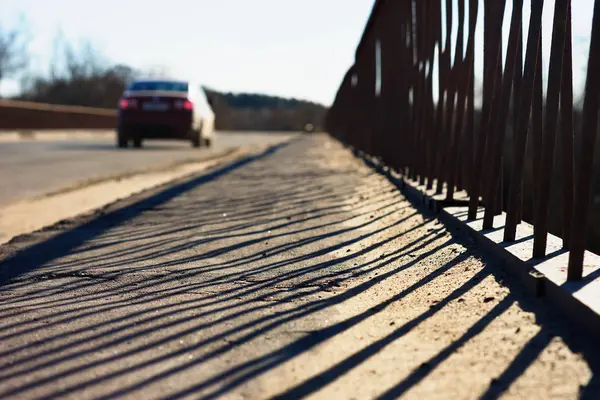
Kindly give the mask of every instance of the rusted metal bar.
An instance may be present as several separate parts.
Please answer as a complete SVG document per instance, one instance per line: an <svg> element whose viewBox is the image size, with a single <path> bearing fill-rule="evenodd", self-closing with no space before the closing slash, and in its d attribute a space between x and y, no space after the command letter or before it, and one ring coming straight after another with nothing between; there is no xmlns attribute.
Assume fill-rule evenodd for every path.
<svg viewBox="0 0 600 400"><path fill-rule="evenodd" d="M449 153L447 157L447 187L446 196L447 200L453 200L459 166L462 138L463 123L465 114L466 90L468 83L470 70L468 65L463 58L464 44L465 8L464 0L458 0L458 26L454 60L453 73L456 84L454 85L455 93L457 100L456 107L453 111L450 117L451 122L449 126Z"/></svg>
<svg viewBox="0 0 600 400"><path fill-rule="evenodd" d="M410 144L411 151L410 156L410 161L408 165L409 171L409 178L413 180L417 178L418 148L419 117L420 113L420 103L421 91L420 89L422 81L420 78L419 51L419 42L417 38L418 4L415 0L410 0L410 22L409 26L410 32L410 43L412 59L412 71L413 81L411 85L410 91L412 95L412 124Z"/></svg>
<svg viewBox="0 0 600 400"><path fill-rule="evenodd" d="M393 112L392 104L399 100L396 94L399 87L394 81L398 69L396 53L400 50L392 46L396 36L402 33L394 31L395 24L392 18L397 17L390 12L382 15L382 21L378 24L377 37L379 45L379 60L380 86L378 110L378 117L380 121L380 131L378 141L378 152L381 154L383 163L389 166L394 166L394 160L397 156L396 151L396 144L397 137L395 127L395 122L398 118L398 114ZM387 44L392 44L389 49Z"/></svg>
<svg viewBox="0 0 600 400"><path fill-rule="evenodd" d="M409 0L404 0L400 3L401 7L400 13L402 20L402 32L400 48L402 52L401 57L402 68L398 71L400 75L401 87L401 93L403 96L403 103L407 108L401 112L403 117L401 132L404 142L401 148L401 154L403 154L403 161L401 165L398 169L403 175L406 175L411 156L410 151L410 146L413 129L413 123L412 119L413 111L413 105L410 99L413 65L413 56L411 44L412 37L411 36L412 2Z"/></svg>
<svg viewBox="0 0 600 400"><path fill-rule="evenodd" d="M513 7L504 76L502 77L503 83L499 100L499 108L492 126L492 137L490 141L490 157L488 160L490 163L489 173L488 198L495 200L497 195L495 191L502 187L502 183L500 178L502 165L502 150L504 142L506 129L506 125L509 115L509 111L511 92L513 87L517 57L518 45L518 41L520 34L519 29L522 25L523 0L514 0ZM483 229L489 229L493 228L493 222L496 211L493 204L489 204L485 211Z"/></svg>
<svg viewBox="0 0 600 400"><path fill-rule="evenodd" d="M446 92L444 108L444 115L442 131L443 132L442 151L440 155L440 177L438 181L437 192L442 194L444 186L447 184L450 166L453 155L450 150L452 146L453 125L455 108L456 94L457 85L456 80L457 76L456 61L456 57L452 58L452 32L454 23L453 12L453 0L446 0L446 39L445 44L446 60L445 64L447 79L445 90Z"/></svg>
<svg viewBox="0 0 600 400"><path fill-rule="evenodd" d="M513 91L513 110L512 133L512 141L511 145L514 146L515 134L518 122L518 108L523 86L523 67L524 69L523 60L523 24L521 20L521 26L518 28L519 32L517 57L514 82ZM522 221L522 207L518 207L518 220ZM508 161L512 164L512 159ZM510 155L514 157L514 154Z"/></svg>
<svg viewBox="0 0 600 400"><path fill-rule="evenodd" d="M470 176L474 158L473 155L475 140L475 64L476 28L479 9L479 0L470 0L469 6L469 33L467 49L466 61L469 65L470 69L468 87L467 116L465 139L465 145L463 161L464 169L463 167L464 185L467 189L472 187Z"/></svg>
<svg viewBox="0 0 600 400"><path fill-rule="evenodd" d="M436 3L438 4L436 18L436 34L438 49L438 100L435 118L435 131L433 134L433 155L432 166L433 170L431 183L427 188L432 190L434 181L437 180L436 185L436 189L439 193L440 167L441 152L444 150L441 142L443 135L443 130L445 95L445 90L447 79L447 68L445 67L446 57L442 41L442 30L441 1L444 0L440 0Z"/></svg>
<svg viewBox="0 0 600 400"><path fill-rule="evenodd" d="M568 280L580 280L583 276L583 267L587 226L587 218L589 210L593 175L592 171L598 124L598 112L600 105L600 65L600 0L595 0L593 23L588 64L583 113L583 122L581 136L581 149L577 171L577 183L575 187L575 199L571 229L570 252L568 271Z"/></svg>
<svg viewBox="0 0 600 400"><path fill-rule="evenodd" d="M429 164L430 160L430 149L432 125L433 107L432 95L433 77L433 60L434 48L433 44L435 40L433 33L433 27L434 19L430 17L433 13L433 0L426 0L419 3L422 4L423 20L423 29L422 33L423 37L423 63L424 67L423 74L424 85L423 90L423 117L421 134L421 148L420 155L421 165L420 184L424 185L431 169Z"/></svg>
<svg viewBox="0 0 600 400"><path fill-rule="evenodd" d="M503 70L502 61L503 57L502 36L503 19L507 0L493 2L494 6L498 7L494 12L492 36L495 46L497 46L497 52L492 59L495 63L494 78L494 84L492 94L492 109L486 130L488 137L487 142L489 146L493 145L495 132L497 127L494 123L496 117L501 111L503 82L502 78L503 74ZM491 210L495 215L501 212L501 200L503 189L503 185L501 180L491 181L492 166L490 164L490 160L494 161L493 152L496 150L488 146L485 159L488 164L485 169L485 182L491 190L482 192L487 209ZM502 155L497 162L501 163Z"/></svg>
<svg viewBox="0 0 600 400"><path fill-rule="evenodd" d="M442 114L438 126L439 132L438 136L439 146L437 165L437 173L436 192L441 194L447 177L446 170L446 162L448 155L449 136L451 119L454 101L452 64L451 53L452 43L451 39L453 24L452 0L446 0L446 16L444 49L441 55L439 64L439 68L443 70L444 77L443 98L440 99L442 108Z"/></svg>
<svg viewBox="0 0 600 400"><path fill-rule="evenodd" d="M507 216L504 234L504 241L515 241L517 225L520 221L519 210L522 206L523 172L525 158L527 137L529 127L536 76L536 72L538 68L538 56L541 45L541 29L543 5L544 0L532 0L525 63L523 85L518 107L518 118L515 128L515 135L508 201L507 206Z"/></svg>
<svg viewBox="0 0 600 400"><path fill-rule="evenodd" d="M569 1L566 19L566 39L564 47L564 54L561 91L560 114L562 138L561 142L562 164L563 162L562 174L563 206L562 237L564 248L568 248L570 240L570 232L573 209L574 193L574 139L573 116L573 77L572 38L572 18L571 5Z"/></svg>
<svg viewBox="0 0 600 400"><path fill-rule="evenodd" d="M434 66L436 47L440 43L439 34L441 27L440 17L441 13L439 0L430 0L428 18L429 23L428 28L428 64L429 68L428 73L428 89L427 93L428 103L427 134L426 164L427 186L428 189L432 189L435 178L436 154L438 147L436 131L437 130L436 121L438 109L435 104L433 95L434 73Z"/></svg>
<svg viewBox="0 0 600 400"><path fill-rule="evenodd" d="M479 204L479 198L483 188L482 176L486 176L483 172L483 162L491 151L489 147L491 142L490 128L499 103L499 97L496 92L500 86L501 72L501 32L502 20L504 12L505 0L499 3L494 0L486 0L485 5L484 52L484 70L483 109L480 127L475 161L472 173L472 186L470 192L470 202L468 215L469 219L475 219ZM487 205L493 207L494 200L483 198Z"/></svg>
<svg viewBox="0 0 600 400"><path fill-rule="evenodd" d="M535 210L534 241L533 258L540 258L546 255L548 228L548 217L550 197L550 188L552 181L557 125L562 77L562 68L566 35L566 22L568 8L570 0L555 0L554 18L549 72L548 77L548 85L544 124L544 134L543 139L541 173L539 185L539 202Z"/></svg>
<svg viewBox="0 0 600 400"><path fill-rule="evenodd" d="M430 130L430 138L428 158L428 169L427 190L431 190L437 178L437 171L436 171L439 146L439 128L442 109L439 100L442 96L443 84L443 80L441 71L438 67L437 83L438 82L438 103L433 102L433 84L431 88L432 112ZM434 77L433 70L436 46L437 47L438 61L439 64L439 55L441 51L441 11L440 0L432 0L432 8L430 16L431 26L432 53L431 58L432 62L431 66L432 82Z"/></svg>
<svg viewBox="0 0 600 400"><path fill-rule="evenodd" d="M532 173L533 171L533 182L539 182L541 174L541 166L543 135L543 107L544 103L543 98L542 56L542 47L540 43L537 54L536 71L534 86L534 94L531 113L531 134L533 146ZM539 194L538 185L532 184L533 194L533 209L537 209L539 202ZM535 225L535 214L532 221Z"/></svg>

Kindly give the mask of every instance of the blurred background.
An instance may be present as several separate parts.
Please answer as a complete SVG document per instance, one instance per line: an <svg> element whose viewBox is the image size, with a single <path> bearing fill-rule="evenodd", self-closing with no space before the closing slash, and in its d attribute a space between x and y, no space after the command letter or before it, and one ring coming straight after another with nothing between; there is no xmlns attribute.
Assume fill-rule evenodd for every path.
<svg viewBox="0 0 600 400"><path fill-rule="evenodd" d="M326 108L332 102L341 76L353 61L355 47L361 35L373 0L284 2L275 0L241 1L180 0L169 2L135 0L95 2L70 0L3 0L0 4L0 95L5 98L57 104L114 108L127 82L135 77L167 75L181 79L192 79L202 83L214 99L217 130L298 130L309 120L319 129Z"/></svg>

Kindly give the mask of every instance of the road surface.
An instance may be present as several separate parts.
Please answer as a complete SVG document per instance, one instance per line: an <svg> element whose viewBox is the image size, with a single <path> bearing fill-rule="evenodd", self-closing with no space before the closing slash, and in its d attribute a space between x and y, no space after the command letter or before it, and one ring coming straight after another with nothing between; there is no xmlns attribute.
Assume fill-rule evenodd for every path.
<svg viewBox="0 0 600 400"><path fill-rule="evenodd" d="M542 299L531 297L459 231L449 230L432 216L414 208L391 183L365 166L340 145L321 135L311 135L238 163L138 197L96 215L65 222L0 248L0 399L58 398L63 399L432 399L599 399L600 354L593 339L577 332Z"/></svg>
<svg viewBox="0 0 600 400"><path fill-rule="evenodd" d="M214 145L211 149L194 149L188 142L146 141L143 149L130 149L124 150L115 148L114 135L102 133L97 139L82 138L66 139L46 139L7 141L0 141L0 205L5 205L26 198L43 195L91 180L158 167L190 160L201 160L233 148L255 144L264 145L279 141L291 134L269 133L221 133L217 135Z"/></svg>

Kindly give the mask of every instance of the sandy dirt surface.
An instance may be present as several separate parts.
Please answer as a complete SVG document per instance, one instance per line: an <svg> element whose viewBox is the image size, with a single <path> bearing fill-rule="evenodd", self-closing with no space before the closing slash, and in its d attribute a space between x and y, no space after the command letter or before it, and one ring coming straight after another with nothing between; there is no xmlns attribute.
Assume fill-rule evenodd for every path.
<svg viewBox="0 0 600 400"><path fill-rule="evenodd" d="M568 322L522 290L458 231L449 231L429 214L415 208L390 183L325 136L316 135L302 138L250 160L134 198L97 215L67 221L0 248L0 350L0 398L141 399L179 398L226 399L300 398L331 399L474 399L481 398L536 399L599 399L600 354L592 339L569 329Z"/></svg>

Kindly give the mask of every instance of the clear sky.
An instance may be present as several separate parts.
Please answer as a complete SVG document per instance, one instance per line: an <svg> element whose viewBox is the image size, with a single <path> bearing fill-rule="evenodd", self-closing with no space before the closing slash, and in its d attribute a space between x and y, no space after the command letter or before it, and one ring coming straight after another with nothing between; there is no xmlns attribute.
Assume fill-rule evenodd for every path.
<svg viewBox="0 0 600 400"><path fill-rule="evenodd" d="M46 71L52 52L52 44L59 28L67 38L76 42L82 39L89 39L107 59L140 68L165 65L172 74L193 78L215 89L229 91L249 91L301 98L330 104L344 73L352 63L355 49L373 4L372 0L126 0L0 0L0 23L13 26L23 14L34 38L29 49L34 57L32 69ZM15 83L7 83L3 88L5 92L14 89Z"/></svg>
<svg viewBox="0 0 600 400"><path fill-rule="evenodd" d="M250 91L311 100L329 105L332 101L342 76L353 61L354 52L373 4L374 0L107 0L98 1L79 0L0 0L0 24L14 26L23 15L33 36L30 49L34 58L31 67L34 71L47 71L54 39L60 28L65 37L76 44L82 40L88 40L109 60L142 69L164 65L172 74L194 79L218 90L229 91ZM589 45L593 0L573 0L575 86L583 86L583 69ZM554 0L546 0L544 15L544 60L547 68ZM4 93L16 90L16 82L6 82L2 88ZM507 36L512 1L508 1L505 24ZM480 18L478 41L481 45L482 22ZM529 0L525 0L525 9L529 9ZM526 22L530 14L526 12L524 16Z"/></svg>

